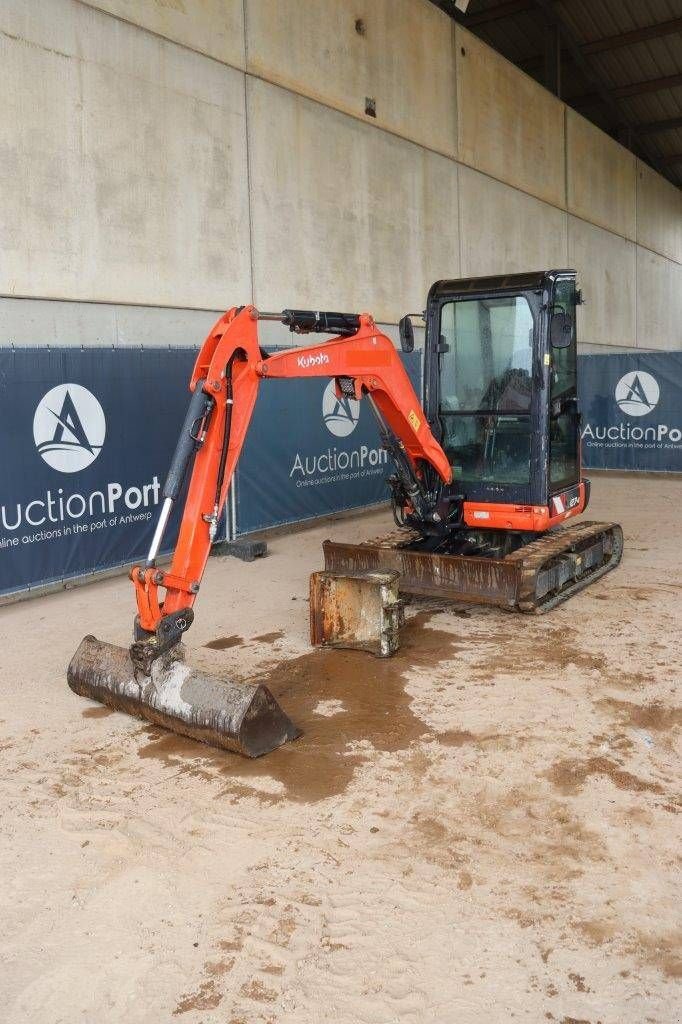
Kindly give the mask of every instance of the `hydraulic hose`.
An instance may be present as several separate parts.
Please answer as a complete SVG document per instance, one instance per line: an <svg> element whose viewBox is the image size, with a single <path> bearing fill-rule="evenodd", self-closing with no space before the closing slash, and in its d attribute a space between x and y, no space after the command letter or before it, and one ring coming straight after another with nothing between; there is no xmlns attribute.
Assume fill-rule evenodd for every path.
<svg viewBox="0 0 682 1024"><path fill-rule="evenodd" d="M215 522L211 524L213 531L212 541L214 539L217 528L217 517L224 480L230 439L233 405L233 383L232 376L233 364L237 353L233 353L226 367L226 405L225 420L217 478L214 505Z"/></svg>
<svg viewBox="0 0 682 1024"><path fill-rule="evenodd" d="M201 379L197 383L190 400L162 492L163 502L158 521L146 561L146 566L150 568L154 565L173 506L180 492L189 463L200 440L193 430L195 423L201 423L209 416L214 406L213 398L203 392L205 380Z"/></svg>

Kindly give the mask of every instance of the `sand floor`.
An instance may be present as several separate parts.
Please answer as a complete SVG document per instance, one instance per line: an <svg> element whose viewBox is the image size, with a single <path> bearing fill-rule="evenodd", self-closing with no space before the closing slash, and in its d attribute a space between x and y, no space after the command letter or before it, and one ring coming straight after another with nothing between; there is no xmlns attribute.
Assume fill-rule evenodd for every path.
<svg viewBox="0 0 682 1024"><path fill-rule="evenodd" d="M468 606L414 601L400 653L388 663L354 652L308 650L307 574L321 565L321 540L371 537L387 528L383 511L271 539L269 557L248 565L229 558L211 559L187 647L193 664L237 678L265 680L304 732L302 739L254 763L212 750L75 697L65 684L65 666L84 633L128 643L132 609L131 585L122 577L0 609L3 704L0 708L0 1018L12 1024L197 1022L233 1024L356 1024L500 1024L515 1020L571 1024L670 1024L681 1019L679 788L681 590L680 479L597 477L588 517L621 521L627 548L621 568L546 617L530 617Z"/></svg>

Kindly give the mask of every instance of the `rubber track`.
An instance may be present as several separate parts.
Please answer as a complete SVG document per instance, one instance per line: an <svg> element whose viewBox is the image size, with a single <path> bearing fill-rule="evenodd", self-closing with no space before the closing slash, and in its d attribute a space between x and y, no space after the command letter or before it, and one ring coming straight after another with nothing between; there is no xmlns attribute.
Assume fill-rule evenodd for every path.
<svg viewBox="0 0 682 1024"><path fill-rule="evenodd" d="M621 527L616 523L594 522L584 522L563 527L558 527L537 540L531 542L506 557L505 561L522 562L521 577L516 606L520 612L543 614L580 592L619 564L623 550L623 536ZM601 536L611 534L611 554L608 560L567 585L557 592L545 595L539 602L536 598L537 578L549 562L568 552L580 552Z"/></svg>

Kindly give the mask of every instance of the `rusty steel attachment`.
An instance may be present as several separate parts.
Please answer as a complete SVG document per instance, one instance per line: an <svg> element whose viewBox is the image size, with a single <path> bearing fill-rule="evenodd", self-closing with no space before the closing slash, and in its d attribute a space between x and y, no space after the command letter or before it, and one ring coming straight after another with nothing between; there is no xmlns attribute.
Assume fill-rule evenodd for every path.
<svg viewBox="0 0 682 1024"><path fill-rule="evenodd" d="M128 649L100 641L90 635L83 639L69 665L67 672L68 685L75 693L199 741L252 758L265 754L301 735L267 688L261 684L240 684L190 669L184 662L181 646L152 662L149 675L135 668Z"/></svg>
<svg viewBox="0 0 682 1024"><path fill-rule="evenodd" d="M312 644L367 651L380 657L389 657L399 649L399 629L404 623L404 603L399 596L399 573L395 571L361 573L321 571L310 574L310 632Z"/></svg>
<svg viewBox="0 0 682 1024"><path fill-rule="evenodd" d="M591 584L618 565L624 549L621 526L611 523L585 522L555 528L503 558L454 555L421 550L419 535L411 531L402 531L359 544L348 544L325 541L323 547L326 570L333 573L399 572L401 590L405 593L498 606L509 610L540 614L550 610Z"/></svg>

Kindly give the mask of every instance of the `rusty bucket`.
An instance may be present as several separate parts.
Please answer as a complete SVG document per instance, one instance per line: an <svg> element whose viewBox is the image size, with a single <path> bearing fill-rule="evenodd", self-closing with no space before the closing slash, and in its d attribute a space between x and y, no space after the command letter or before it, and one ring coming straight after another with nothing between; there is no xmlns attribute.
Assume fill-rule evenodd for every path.
<svg viewBox="0 0 682 1024"><path fill-rule="evenodd" d="M258 683L241 684L192 669L184 662L182 647L178 647L153 662L149 674L142 673L132 662L129 649L100 641L90 634L82 640L68 667L67 676L69 686L75 693L199 741L252 758L262 756L301 734L279 705L266 686Z"/></svg>

